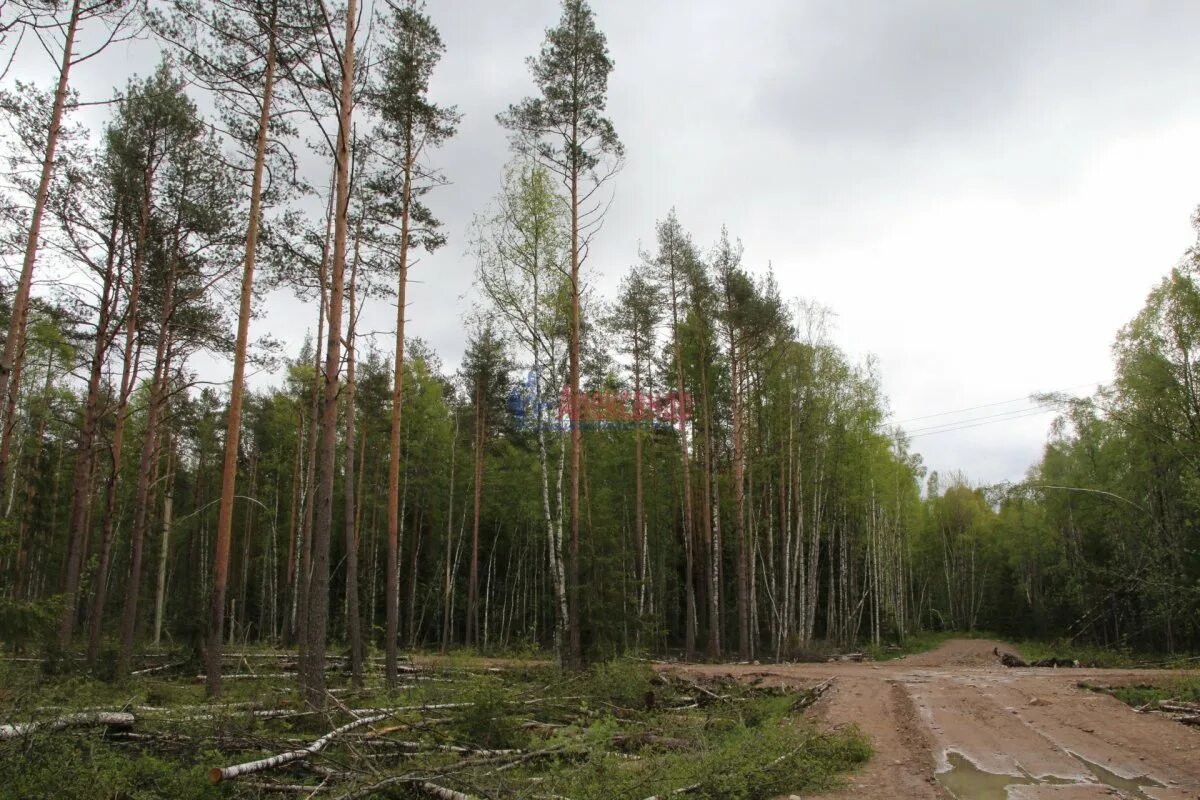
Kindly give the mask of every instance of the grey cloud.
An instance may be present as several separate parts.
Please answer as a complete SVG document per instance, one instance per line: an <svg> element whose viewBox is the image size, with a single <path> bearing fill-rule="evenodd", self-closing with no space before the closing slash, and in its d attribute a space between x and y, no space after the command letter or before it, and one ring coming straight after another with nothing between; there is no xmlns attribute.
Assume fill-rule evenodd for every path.
<svg viewBox="0 0 1200 800"><path fill-rule="evenodd" d="M856 356L875 351L898 417L910 417L1060 386L1059 363L1084 361L1067 382L1101 378L1111 336L1190 239L1187 217L1200 186L1200 160L1176 145L1148 178L1122 176L1139 197L1123 197L1107 172L1092 176L1120 215L1098 235L1070 214L1099 190L1080 181L1118 144L1135 143L1122 159L1151 162L1150 141L1184 142L1190 125L1200 132L1194 99L1200 52L1192 40L1200 22L1200 5L1178 2L1062 0L857 0L850 2L771 0L737 4L721 0L591 0L616 62L608 107L629 154L603 234L592 251L591 279L599 293L609 292L653 235L653 224L673 206L702 247L711 246L723 222L746 243L746 264L757 271L773 261L785 295L815 297L843 315L834 337ZM493 116L533 90L523 59L537 52L544 29L558 19L558 0L445 0L428 6L448 48L432 87L436 99L465 113L459 135L430 158L452 182L427 198L447 227L449 245L414 267L408 330L428 340L452 370L463 351L461 315L470 304L474 263L468 251L469 223L498 190L509 147ZM1017 476L1039 455L1045 428L1039 419L1016 426L996 425L914 441L939 471L961 466L985 481ZM159 56L152 42L120 45L78 73L76 84L86 100L104 99L133 72L151 70ZM316 317L293 300L271 297L264 327L297 348ZM1121 278L1087 282L1086 309L1066 308L1053 292L1030 290L1044 275L1090 277L1105 270ZM944 215L962 229L976 221L957 214L965 205L992 214L947 248L948 231L930 222ZM1178 213L1176 228L1113 225L1152 203L1156 220ZM394 326L394 308L374 301L365 312L361 328L386 332ZM45 57L31 49L15 73L45 83ZM1022 331L1023 319L1060 319L1073 330ZM979 353L1011 353L1012 367L1000 372ZM323 182L327 167L318 156L306 156L306 167ZM1011 242L1004 264L981 263L992 250ZM1029 207L1057 220L1039 230ZM997 298L1021 309L1016 326ZM102 122L104 107L86 110L88 122ZM208 378L224 381L228 369L216 364ZM1112 252L1137 253L1138 263L1112 256ZM953 380L942 380L946 364L955 364Z"/></svg>
<svg viewBox="0 0 1200 800"><path fill-rule="evenodd" d="M808 141L833 139L892 148L934 141L941 145L1009 125L1023 132L1055 124L1064 112L1079 123L1119 124L1125 117L1169 110L1170 102L1182 99L1176 92L1191 83L1200 61L1190 40L1200 18L1200 6L1177 3L1012 2L1008 0L957 3L946 0L901 3L878 1L824 5L800 4L787 13L772 44L776 61L757 88L757 106L764 120Z"/></svg>

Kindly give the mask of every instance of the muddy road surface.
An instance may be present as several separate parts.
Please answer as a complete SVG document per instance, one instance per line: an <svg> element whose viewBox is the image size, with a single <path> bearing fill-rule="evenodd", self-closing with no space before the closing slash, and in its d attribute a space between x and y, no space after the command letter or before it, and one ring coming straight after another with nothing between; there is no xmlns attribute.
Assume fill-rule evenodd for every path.
<svg viewBox="0 0 1200 800"><path fill-rule="evenodd" d="M1127 800L1200 800L1200 731L1158 715L1139 713L1112 697L1077 688L1081 680L1107 685L1165 680L1180 673L1151 670L1004 668L992 650L1015 651L1002 643L983 640L950 640L934 651L889 662L761 665L690 665L678 669L695 674L728 675L807 687L834 676L833 685L813 708L827 726L857 725L872 741L876 756L838 792L828 797L874 800L1080 800L1123 798Z"/></svg>

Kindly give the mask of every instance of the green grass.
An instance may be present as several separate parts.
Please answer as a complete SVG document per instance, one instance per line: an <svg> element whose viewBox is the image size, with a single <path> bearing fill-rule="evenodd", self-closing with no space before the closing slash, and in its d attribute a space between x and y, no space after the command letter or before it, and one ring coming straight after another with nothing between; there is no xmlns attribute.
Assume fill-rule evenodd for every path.
<svg viewBox="0 0 1200 800"><path fill-rule="evenodd" d="M1128 648L1109 648L1060 640L1023 640L1013 643L1025 659L1031 662L1050 657L1065 658L1077 660L1081 666L1104 668L1136 668L1195 669L1200 668L1200 661L1187 654L1169 654L1138 651Z"/></svg>
<svg viewBox="0 0 1200 800"><path fill-rule="evenodd" d="M1175 700L1193 703L1200 703L1200 676L1195 675L1180 676L1152 683L1142 683L1117 686L1105 686L1095 682L1081 682L1080 687L1113 695L1130 706L1139 707L1161 701Z"/></svg>
<svg viewBox="0 0 1200 800"><path fill-rule="evenodd" d="M792 709L802 694L723 683L709 684L706 693L685 682L661 678L644 661L620 660L599 664L581 673L564 674L543 661L507 663L502 673L473 655L460 653L416 661L437 664L393 693L383 689L377 663L367 675L368 689L336 696L349 707L391 707L441 703L468 703L459 708L400 712L374 726L382 739L421 743L419 752L400 752L358 736L334 744L311 760L314 765L355 772L318 796L335 797L388 775L414 772L473 796L563 796L576 800L640 799L694 785L687 795L702 798L754 798L819 790L836 785L844 774L870 757L869 745L856 729L821 730ZM0 668L0 723L46 719L81 708L134 708L136 739L80 729L36 733L0 742L0 798L224 798L281 797L252 787L253 781L316 785L323 779L299 763L213 786L207 782L206 770L275 754L312 740L350 718L342 711L280 719L253 718L245 709L218 710L212 719L181 720L136 706L176 709L203 704L203 687L193 675L145 676L117 685L82 677L46 677L34 663L7 664ZM222 704L253 701L261 708L299 708L294 678L229 679ZM537 755L500 769L486 758L450 751L449 746L491 750L514 749ZM330 688L347 689L348 675L329 673ZM410 797L398 785L380 797Z"/></svg>
<svg viewBox="0 0 1200 800"><path fill-rule="evenodd" d="M1013 640L990 631L944 632L921 632L911 635L900 645L893 643L880 646L868 645L864 649L874 661L884 661L930 651L951 639L994 639L1006 642L1028 662L1054 657L1075 660L1082 666L1113 668L1158 667L1170 669L1200 669L1200 660L1188 654L1178 655L1141 652L1126 648L1109 648L1060 640Z"/></svg>

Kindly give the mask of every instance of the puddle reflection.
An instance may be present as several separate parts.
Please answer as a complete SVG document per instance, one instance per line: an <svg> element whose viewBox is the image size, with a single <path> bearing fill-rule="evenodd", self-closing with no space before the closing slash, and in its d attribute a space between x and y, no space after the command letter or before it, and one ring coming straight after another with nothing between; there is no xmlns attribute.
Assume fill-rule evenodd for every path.
<svg viewBox="0 0 1200 800"><path fill-rule="evenodd" d="M1024 785L1103 785L1116 790L1120 796L1132 800L1153 800L1141 790L1148 787L1160 787L1164 785L1146 776L1129 779L1123 778L1101 766L1072 753L1071 755L1083 764L1091 774L1091 779L1067 779L1051 776L1038 778L1024 772L1019 776L991 773L982 770L958 752L951 751L946 755L951 769L937 774L938 781L958 800L1008 800L1008 787Z"/></svg>

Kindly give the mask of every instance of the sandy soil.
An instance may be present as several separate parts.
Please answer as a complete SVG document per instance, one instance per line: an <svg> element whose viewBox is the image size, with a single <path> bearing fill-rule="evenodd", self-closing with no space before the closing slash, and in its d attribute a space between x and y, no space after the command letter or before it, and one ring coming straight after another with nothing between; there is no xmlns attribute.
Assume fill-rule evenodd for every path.
<svg viewBox="0 0 1200 800"><path fill-rule="evenodd" d="M934 651L888 662L760 665L691 665L679 668L695 674L727 675L808 686L834 676L835 681L814 709L828 726L855 724L871 739L876 755L842 790L829 797L898 800L932 798L967 800L1090 800L1094 798L1125 798L1129 800L1200 800L1200 731L1153 714L1140 714L1112 697L1083 690L1076 685L1081 679L1109 685L1125 682L1151 682L1180 674L1153 670L1050 669L1009 669L999 665L992 648L1013 651L1002 643L983 640L950 640Z"/></svg>

